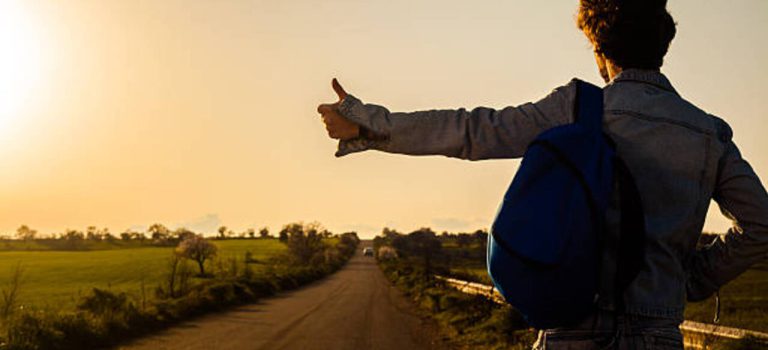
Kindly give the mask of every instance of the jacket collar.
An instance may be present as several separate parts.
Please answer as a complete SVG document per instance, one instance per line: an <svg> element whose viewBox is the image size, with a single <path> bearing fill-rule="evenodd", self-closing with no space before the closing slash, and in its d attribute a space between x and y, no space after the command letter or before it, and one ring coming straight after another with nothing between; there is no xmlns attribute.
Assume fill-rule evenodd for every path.
<svg viewBox="0 0 768 350"><path fill-rule="evenodd" d="M657 70L632 69L628 69L622 71L614 77L614 78L609 84L624 82L638 82L653 85L657 87L677 94L677 92L663 73Z"/></svg>

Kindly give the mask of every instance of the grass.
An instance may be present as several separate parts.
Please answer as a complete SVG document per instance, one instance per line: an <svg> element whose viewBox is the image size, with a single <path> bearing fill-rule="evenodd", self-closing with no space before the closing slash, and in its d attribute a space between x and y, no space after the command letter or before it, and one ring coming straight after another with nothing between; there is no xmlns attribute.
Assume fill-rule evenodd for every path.
<svg viewBox="0 0 768 350"><path fill-rule="evenodd" d="M768 263L762 263L750 269L740 276L723 287L720 292L721 308L719 324L726 326L746 329L764 332L768 332L768 274ZM484 261L465 261L460 264L455 264L450 267L450 274L456 278L491 285L492 283L486 269ZM686 307L685 319L699 322L712 323L715 315L715 298L711 297L706 301L694 303L688 303Z"/></svg>
<svg viewBox="0 0 768 350"><path fill-rule="evenodd" d="M413 268L419 264L405 259L390 261L379 261L379 265L387 278L406 294L415 301L421 313L435 320L440 326L443 338L456 349L501 350L517 350L528 349L535 339L536 333L528 327L520 314L507 305L500 305L482 296L465 294L443 284L419 268Z"/></svg>
<svg viewBox="0 0 768 350"><path fill-rule="evenodd" d="M720 292L721 308L719 324L727 326L764 332L768 332L768 273L768 263L761 263L750 269L740 276L723 287ZM454 262L450 267L450 274L456 278L490 285L492 282L487 272L484 260L470 259ZM694 303L688 303L686 307L685 319L699 322L712 323L715 315L715 298L711 297L706 301ZM447 253L456 248L450 246L446 249Z"/></svg>
<svg viewBox="0 0 768 350"><path fill-rule="evenodd" d="M764 263L749 270L722 288L720 292L721 306L720 319L718 324L726 326L764 332L768 332L768 277L768 263ZM705 323L713 323L716 308L715 303L716 298L712 297L705 301L696 303L688 303L686 307L685 319ZM485 267L471 266L473 267L451 267L451 275L462 279L490 285L492 284Z"/></svg>
<svg viewBox="0 0 768 350"><path fill-rule="evenodd" d="M450 270L450 275L456 278L488 285L492 285L492 281L485 267L452 267Z"/></svg>
<svg viewBox="0 0 768 350"><path fill-rule="evenodd" d="M0 321L0 349L16 350L39 349L89 349L113 347L126 340L151 333L189 318L233 306L256 301L279 292L292 289L323 277L341 268L356 250L359 240L353 232L330 239L330 244L315 245L309 248L299 245L308 239L305 228L298 226L301 231L293 232L285 245L276 240L243 240L215 241L220 246L218 259L211 263L205 278L189 280L194 269L177 268L184 265L171 264L172 248L152 248L146 247L73 252L51 251L7 251L0 254L6 262L14 260L9 269L24 263L29 263L34 284L22 286L22 301L26 294L29 307L17 308L13 302L10 314L3 310ZM71 301L69 306L63 302L54 305L48 300L43 307L34 303L45 299L45 293L67 289L84 293L78 298L68 297ZM136 298L136 289L143 285L151 288L146 298ZM13 284L7 281L0 281L4 290L13 290ZM60 270L41 276L40 272L58 266ZM50 294L54 301L59 295ZM306 256L311 260L309 265L305 261ZM98 286L107 283L108 289ZM88 292L82 292L80 288L87 288ZM82 245L80 249L90 249Z"/></svg>
<svg viewBox="0 0 768 350"><path fill-rule="evenodd" d="M768 277L768 262L764 262L754 266L743 274L723 287L720 292L721 308L719 324L726 326L746 329L764 332L768 332ZM492 283L486 269L485 254L485 244L475 244L461 249L454 244L444 242L441 254L452 258L443 260L440 267L446 268L450 275L456 278L490 285ZM713 297L705 301L696 303L689 303L686 307L685 319L705 323L713 323L715 312L715 298Z"/></svg>
<svg viewBox="0 0 768 350"><path fill-rule="evenodd" d="M721 308L719 324L734 327L764 332L768 332L768 263L764 262L755 266L722 288L720 292ZM701 322L712 323L715 312L715 301L713 297L705 301L697 303L691 303L687 304L685 319Z"/></svg>
<svg viewBox="0 0 768 350"><path fill-rule="evenodd" d="M38 239L29 241L21 240L0 240L0 251L45 251L68 250L88 251L97 250L112 250L117 249L146 247L151 246L151 240L147 239L143 245L140 241L106 240L99 241L87 240L82 240L75 242L68 242L63 240L51 239Z"/></svg>
<svg viewBox="0 0 768 350"><path fill-rule="evenodd" d="M142 246L109 248L106 244L104 250L74 251L35 250L25 251L0 251L0 283L5 283L9 278L13 267L20 262L24 270L24 279L21 288L20 303L28 308L55 310L67 310L72 309L80 297L90 292L94 287L117 292L125 292L130 296L138 298L144 280L146 294L152 294L166 268L166 262L174 248L170 247L152 247ZM285 246L275 239L258 239L254 240L222 240L214 241L219 247L219 258L235 257L242 260L246 252L251 251L253 259L262 260L281 252L285 251Z"/></svg>

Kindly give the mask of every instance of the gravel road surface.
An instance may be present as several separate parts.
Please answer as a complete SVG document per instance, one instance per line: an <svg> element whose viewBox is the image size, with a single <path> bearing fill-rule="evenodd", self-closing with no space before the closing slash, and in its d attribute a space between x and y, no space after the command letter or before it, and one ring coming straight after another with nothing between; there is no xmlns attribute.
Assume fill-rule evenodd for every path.
<svg viewBox="0 0 768 350"><path fill-rule="evenodd" d="M118 349L154 350L169 349L276 349L326 349L330 350L359 349L440 349L445 347L436 342L435 327L430 321L423 320L414 314L412 304L388 282L376 265L374 258L362 256L362 248L370 245L370 241L362 241L357 253L344 268L334 274L300 289L264 299L258 303L239 307L230 311L201 317L123 346Z"/></svg>

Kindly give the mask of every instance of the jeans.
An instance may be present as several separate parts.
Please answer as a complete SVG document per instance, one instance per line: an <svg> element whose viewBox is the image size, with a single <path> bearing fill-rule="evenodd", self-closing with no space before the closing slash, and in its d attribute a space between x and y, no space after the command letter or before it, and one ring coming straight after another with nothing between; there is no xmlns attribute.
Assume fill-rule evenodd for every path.
<svg viewBox="0 0 768 350"><path fill-rule="evenodd" d="M671 319L655 318L631 315L615 315L611 312L601 311L594 315L589 317L584 321L573 327L550 329L540 331L538 338L532 349L536 350L591 350L604 349L633 350L683 350L683 339L677 322Z"/></svg>

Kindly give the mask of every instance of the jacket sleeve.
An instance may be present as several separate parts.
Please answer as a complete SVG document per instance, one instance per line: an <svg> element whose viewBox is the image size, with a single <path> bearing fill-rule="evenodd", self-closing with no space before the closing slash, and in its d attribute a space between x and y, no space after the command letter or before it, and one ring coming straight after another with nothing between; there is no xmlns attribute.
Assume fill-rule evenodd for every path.
<svg viewBox="0 0 768 350"><path fill-rule="evenodd" d="M734 225L725 236L699 251L693 257L688 284L688 300L695 301L706 299L722 286L742 273L752 265L768 257L768 194L750 165L741 155L736 145L730 139L730 129L726 124L725 150L720 162L717 183L713 197L725 215L733 220Z"/></svg>
<svg viewBox="0 0 768 350"><path fill-rule="evenodd" d="M576 86L575 80L557 89L540 101L497 110L492 108L480 107L469 110L464 109L448 110L434 110L411 112L391 112L385 107L373 104L365 104L350 94L342 102L339 107L340 114L358 124L379 137L371 138L362 137L340 142L335 156L339 157L352 153L372 149L386 152L413 155L440 155L470 160L476 160L498 158L517 158L523 155L529 143L541 132L554 126L569 123L573 120L573 109Z"/></svg>

